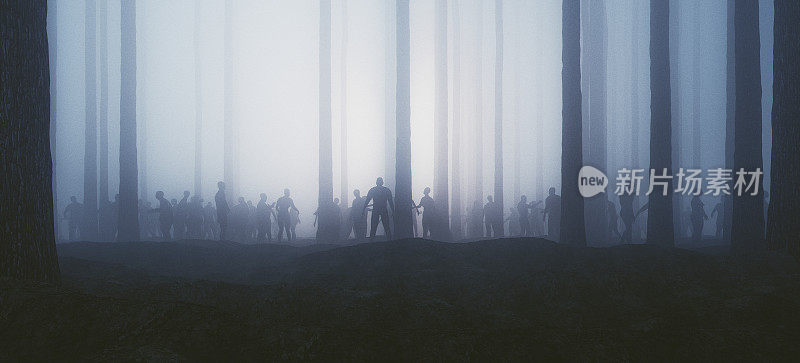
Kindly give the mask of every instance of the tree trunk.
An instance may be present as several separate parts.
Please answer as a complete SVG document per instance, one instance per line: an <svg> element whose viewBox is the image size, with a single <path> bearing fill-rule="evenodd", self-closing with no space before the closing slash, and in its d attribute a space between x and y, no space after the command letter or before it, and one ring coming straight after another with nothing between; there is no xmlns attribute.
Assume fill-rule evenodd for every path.
<svg viewBox="0 0 800 363"><path fill-rule="evenodd" d="M776 0L774 22L774 70L772 124L772 140L771 195L767 223L767 247L772 250L787 250L796 257L800 257L800 226L797 222L797 217L800 213L800 160L797 156L800 152L800 102L800 32L800 2L792 0Z"/></svg>
<svg viewBox="0 0 800 363"><path fill-rule="evenodd" d="M223 175L227 190L226 196L235 200L238 194L238 180L236 180L236 148L235 144L236 136L236 130L233 107L234 101L233 91L234 83L233 50L233 16L234 4L233 0L225 0L224 50L225 55L224 66L224 140L223 155L224 170Z"/></svg>
<svg viewBox="0 0 800 363"><path fill-rule="evenodd" d="M707 14L701 13L701 2L697 2L693 4L693 21L694 25L693 29L692 60L692 82L693 94L692 117L692 162L691 167L695 169L702 169L702 137L704 121L702 115L706 96L704 93L702 75L705 70L703 62L703 53L707 52L702 41L702 37L704 32L703 25Z"/></svg>
<svg viewBox="0 0 800 363"><path fill-rule="evenodd" d="M85 91L84 166L84 185L83 222L80 229L81 239L89 241L96 240L98 235L97 192L97 111L96 88L96 17L95 0L85 0L85 36L84 41L85 49L84 53L85 73Z"/></svg>
<svg viewBox="0 0 800 363"><path fill-rule="evenodd" d="M332 143L332 133L331 120L332 116L331 85L331 0L320 0L319 36L319 159L318 222L317 239L327 240L332 238L331 231L330 215L327 211L333 200Z"/></svg>
<svg viewBox="0 0 800 363"><path fill-rule="evenodd" d="M411 216L412 198L411 147L410 108L410 40L409 17L409 0L397 0L396 22L397 46L397 82L396 105L396 184L395 205L397 209L394 214L396 238L413 238L413 229Z"/></svg>
<svg viewBox="0 0 800 363"><path fill-rule="evenodd" d="M47 2L40 0L0 0L0 65L0 72L2 99L0 103L0 142L3 146L3 161L0 165L0 179L3 191L0 195L0 251L0 277L7 278L59 282L60 276L54 238L53 201L46 197L52 193L52 176L49 132L50 126L50 90L47 27Z"/></svg>
<svg viewBox="0 0 800 363"><path fill-rule="evenodd" d="M631 132L630 136L631 144L631 168L638 168L640 163L639 156L639 124L640 120L639 105L639 37L641 33L639 22L639 0L632 0L632 14L631 49L631 118Z"/></svg>
<svg viewBox="0 0 800 363"><path fill-rule="evenodd" d="M657 175L662 175L665 170L667 175L672 175L671 148L671 108L669 38L669 0L650 0L650 68L651 78L650 82L651 96L650 153L650 169L655 171ZM649 207L647 223L647 243L668 246L674 246L674 235L672 193L672 182L668 179L666 189L666 196L661 188L655 188L649 196Z"/></svg>
<svg viewBox="0 0 800 363"><path fill-rule="evenodd" d="M483 15L483 4L482 0L478 0L477 14L478 18L476 42L476 53L475 57L476 69L476 84L475 89L476 101L475 99L474 148L473 152L474 158L474 171L475 175L474 188L474 200L482 203L484 199L483 194L483 97Z"/></svg>
<svg viewBox="0 0 800 363"><path fill-rule="evenodd" d="M104 211L110 202L109 198L108 175L108 155L109 151L108 142L108 69L107 12L107 2L102 0L98 4L99 17L98 18L99 36L100 80L100 98L99 117L97 118L98 128L98 148L99 152L98 157L98 185L99 203ZM100 230L107 230L108 226L102 226ZM103 235L104 239L114 237Z"/></svg>
<svg viewBox="0 0 800 363"><path fill-rule="evenodd" d="M340 189L341 193L340 202L342 206L347 206L349 197L348 177L347 136L348 132L347 123L347 62L348 32L347 0L342 0L342 32L341 55L341 91L340 89L341 97L341 119L340 134L341 170Z"/></svg>
<svg viewBox="0 0 800 363"><path fill-rule="evenodd" d="M146 1L137 3L137 10L140 16L138 21L141 30L137 30L137 68L136 70L138 87L139 91L136 102L137 115L138 139L138 149L137 147L139 178L139 195L141 199L145 200L150 197L148 186L148 126L147 101L145 96L148 94L148 86L147 77L148 63L145 56L148 43L145 41L148 39L146 28L143 23L143 19L147 19L147 12Z"/></svg>
<svg viewBox="0 0 800 363"><path fill-rule="evenodd" d="M503 168L503 91L503 83L502 79L503 75L503 0L495 0L495 35L496 39L495 76L495 138L494 142L495 154L494 181L494 200L497 205L498 210L504 213ZM504 225L501 224L500 236L504 236Z"/></svg>
<svg viewBox="0 0 800 363"><path fill-rule="evenodd" d="M682 82L680 28L681 24L681 0L673 0L671 3L670 22L671 21L670 27L671 49L670 55L672 59L671 86L671 93L673 102L671 102L672 130L672 170L678 170L681 166L681 158L682 112L682 99L681 86ZM674 230L678 231L677 236L681 238L682 224L681 211L682 201L680 193L672 193L673 205L673 220Z"/></svg>
<svg viewBox="0 0 800 363"><path fill-rule="evenodd" d="M385 153L384 151L385 164L384 179L387 184L395 179L395 165L396 137L395 133L396 125L395 121L396 113L396 107L395 102L396 94L396 19L395 15L396 9L396 0L387 0L385 3L385 43L384 100L385 116L384 123Z"/></svg>
<svg viewBox="0 0 800 363"><path fill-rule="evenodd" d="M735 77L735 0L727 0L726 39L726 113L725 136L725 168L733 170L734 141L735 119L736 96ZM723 240L729 242L731 239L732 215L733 201L731 196L723 196L724 210Z"/></svg>
<svg viewBox="0 0 800 363"><path fill-rule="evenodd" d="M562 168L561 172L562 200L560 232L560 242L586 246L586 237L584 219L584 204L578 189L578 173L583 163L582 146L581 90L580 41L580 0L563 0L562 5L562 106Z"/></svg>
<svg viewBox="0 0 800 363"><path fill-rule="evenodd" d="M514 11L514 30L515 34L514 39L514 58L513 62L514 72L514 142L513 156L514 164L513 198L512 205L520 200L521 194L521 138L520 134L522 130L522 126L520 110L520 79L522 78L520 70L520 38L523 30L520 24L521 18L519 8Z"/></svg>
<svg viewBox="0 0 800 363"><path fill-rule="evenodd" d="M435 48L435 87L434 152L434 200L436 204L437 221L438 228L433 232L436 238L443 239L449 239L450 230L449 213L448 146L449 141L448 130L448 104L447 41L447 0L435 0L435 36L434 40Z"/></svg>
<svg viewBox="0 0 800 363"><path fill-rule="evenodd" d="M136 16L136 0L121 0L121 67L120 106L120 150L119 161L120 169L118 231L118 241L136 241L140 239L140 235L138 215L138 176L137 153L137 122L136 105L137 101L136 92L137 87Z"/></svg>
<svg viewBox="0 0 800 363"><path fill-rule="evenodd" d="M590 18L586 44L587 50L590 95L589 102L589 141L588 164L607 174L607 151L606 88L607 66L607 34L605 2L601 0L594 0L589 3ZM608 198L605 193L586 200L586 231L589 240L595 243L605 243L608 238L606 211Z"/></svg>
<svg viewBox="0 0 800 363"><path fill-rule="evenodd" d="M758 169L763 171L762 146L760 46L758 0L735 0L735 17L734 22L735 36L735 84L736 90L735 101L734 162L734 173L742 168L746 172L754 172ZM757 195L743 192L741 196L734 194L733 201L731 250L738 253L756 250L763 247L764 226L763 207L764 200L763 185L759 182Z"/></svg>
<svg viewBox="0 0 800 363"><path fill-rule="evenodd" d="M59 239L59 211L57 187L57 136L58 76L58 60L57 56L58 52L58 1L54 0L47 0L47 7L48 17L47 21L49 42L50 76L50 93L51 97L50 118L50 139L52 166L52 192L54 221L54 234L56 243Z"/></svg>
<svg viewBox="0 0 800 363"><path fill-rule="evenodd" d="M460 76L461 72L460 45L460 11L459 0L453 0L453 44L452 49L453 53L452 57L453 65L453 126L452 147L451 151L452 159L452 169L451 224L450 226L453 240L458 240L464 236L463 229L461 189L461 183L462 179L460 155L461 143L461 97Z"/></svg>
<svg viewBox="0 0 800 363"><path fill-rule="evenodd" d="M194 147L194 192L196 196L202 196L202 132L203 128L202 105L203 101L202 92L202 57L200 53L200 44L201 46L200 33L202 28L201 17L201 2L197 1L194 7L194 37L193 42L195 78L195 84L194 88L195 94L195 124Z"/></svg>

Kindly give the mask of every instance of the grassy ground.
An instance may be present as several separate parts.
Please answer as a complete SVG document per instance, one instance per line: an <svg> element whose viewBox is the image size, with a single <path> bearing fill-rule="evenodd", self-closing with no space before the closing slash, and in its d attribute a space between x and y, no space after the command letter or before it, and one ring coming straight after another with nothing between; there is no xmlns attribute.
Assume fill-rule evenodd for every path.
<svg viewBox="0 0 800 363"><path fill-rule="evenodd" d="M250 360L497 360L782 360L800 356L800 265L792 258L769 254L741 258L641 245L578 249L538 239L510 239L451 244L416 239L345 246L246 245L208 241L121 243L77 243L58 245L63 281L62 286L0 281L0 362L14 359L49 360L68 358L91 360L245 359Z"/></svg>

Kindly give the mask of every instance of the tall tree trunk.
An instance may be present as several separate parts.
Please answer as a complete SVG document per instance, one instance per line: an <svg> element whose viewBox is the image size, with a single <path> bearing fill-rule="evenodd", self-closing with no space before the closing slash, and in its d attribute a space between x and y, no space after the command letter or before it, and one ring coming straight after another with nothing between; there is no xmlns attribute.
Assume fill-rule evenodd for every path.
<svg viewBox="0 0 800 363"><path fill-rule="evenodd" d="M140 239L140 235L138 215L138 180L137 149L137 118L136 107L137 101L136 92L137 88L136 15L136 0L121 0L121 67L120 106L120 149L119 162L120 168L118 230L118 241L136 241Z"/></svg>
<svg viewBox="0 0 800 363"><path fill-rule="evenodd" d="M503 96L502 90L503 84L502 78L503 76L503 0L495 0L495 35L496 39L495 76L495 136L494 144L495 152L494 183L494 199L498 209L504 214L503 167ZM500 236L504 236L504 226L501 224Z"/></svg>
<svg viewBox="0 0 800 363"><path fill-rule="evenodd" d="M693 11L692 64L692 82L693 94L692 117L692 168L699 169L702 167L702 137L704 121L702 117L706 96L703 92L703 84L702 75L705 71L703 61L703 53L707 52L702 41L702 37L704 33L703 24L707 15L701 12L701 2L695 2L693 5Z"/></svg>
<svg viewBox="0 0 800 363"><path fill-rule="evenodd" d="M435 87L434 152L434 199L436 204L437 222L438 228L433 232L438 239L449 239L450 224L449 219L449 187L448 174L449 170L448 163L449 138L448 131L448 107L447 32L447 0L435 0L435 35L434 39L435 49Z"/></svg>
<svg viewBox="0 0 800 363"><path fill-rule="evenodd" d="M147 27L142 24L143 20L147 18L147 10L146 1L139 1L137 4L137 10L140 16L138 21L140 30L137 29L137 67L136 72L137 76L138 90L136 102L137 115L138 139L138 146L137 150L138 160L137 164L138 169L139 195L141 199L145 200L150 197L148 186L148 124L147 103L148 87L147 76L148 64L145 54L147 47Z"/></svg>
<svg viewBox="0 0 800 363"><path fill-rule="evenodd" d="M735 104L734 159L734 173L742 168L746 172L753 172L759 169L763 171L762 146L761 98L759 16L758 0L735 0L735 85L736 89ZM759 182L757 195L743 192L741 196L735 195L733 199L733 219L731 245L732 251L740 253L756 250L763 247L764 226L763 207L764 200L763 185Z"/></svg>
<svg viewBox="0 0 800 363"><path fill-rule="evenodd" d="M202 196L202 132L203 128L202 107L203 100L202 93L202 57L200 53L200 33L202 28L201 23L201 2L197 1L194 7L194 37L193 42L195 78L195 123L194 146L194 193L198 196Z"/></svg>
<svg viewBox="0 0 800 363"><path fill-rule="evenodd" d="M545 196L544 192L545 188L543 176L544 158L544 142L543 102L544 93L541 87L536 87L535 94L536 116L535 125L536 135L535 139L536 143L535 169L536 171L536 190L537 200L544 201ZM535 84L540 84L543 79L543 62L539 61L535 67ZM542 49L541 41L542 37L542 25L540 23L536 25L536 34L537 45Z"/></svg>
<svg viewBox="0 0 800 363"><path fill-rule="evenodd" d="M236 199L239 187L236 178L236 129L233 106L234 102L233 94L234 80L233 53L233 16L234 4L233 0L225 0L224 50L225 55L224 66L224 120L223 175L227 190L226 196Z"/></svg>
<svg viewBox="0 0 800 363"><path fill-rule="evenodd" d="M475 88L476 100L475 99L474 148L473 155L475 155L474 160L475 177L474 186L474 199L482 204L484 198L483 195L483 116L483 19L483 0L477 0L477 14L478 18L476 42L476 54L475 58L476 70L476 84Z"/></svg>
<svg viewBox="0 0 800 363"><path fill-rule="evenodd" d="M772 250L787 250L796 257L800 257L800 226L797 222L797 217L800 213L800 160L797 156L800 152L800 102L800 32L800 2L792 0L776 0L774 14L774 51L773 66L774 72L772 118L772 140L771 195L767 223L767 247Z"/></svg>
<svg viewBox="0 0 800 363"><path fill-rule="evenodd" d="M639 0L632 0L632 7L631 58L631 136L631 163L630 168L639 168L641 163L639 158L640 148L639 144L640 124L641 120L640 113L640 103L639 96L640 92L639 69L639 58L640 50L639 43L641 31L641 26L639 22L640 13L639 8ZM641 234L634 220L632 241L640 240ZM633 205L634 210L638 210L638 201L634 198Z"/></svg>
<svg viewBox="0 0 800 363"><path fill-rule="evenodd" d="M461 196L462 194L461 186L462 176L460 156L461 148L461 89L460 85L461 81L460 76L461 72L460 45L460 7L459 0L452 0L453 8L453 45L452 49L453 53L452 57L453 67L453 126L452 147L451 151L452 159L452 183L451 206L451 230L453 239L458 240L463 237L462 202Z"/></svg>
<svg viewBox="0 0 800 363"><path fill-rule="evenodd" d="M395 121L396 113L396 107L395 102L396 94L396 21L395 17L396 7L396 0L387 0L385 3L385 35L384 86L384 110L385 114L384 125L384 135L385 141L384 162L385 172L384 179L387 184L395 179L395 165L396 137L395 133L396 125Z"/></svg>
<svg viewBox="0 0 800 363"><path fill-rule="evenodd" d="M516 8L514 14L514 58L513 62L514 66L514 141L513 157L514 163L513 199L512 204L519 200L521 196L521 142L521 138L520 134L522 130L522 126L519 102L520 102L520 81L521 77L520 66L520 36L522 33L520 9Z"/></svg>
<svg viewBox="0 0 800 363"><path fill-rule="evenodd" d="M667 175L672 175L671 148L671 109L669 35L669 0L650 0L650 66L651 112L650 135L650 169L655 171L657 175L662 175L665 170ZM655 188L649 196L649 209L647 223L647 243L668 246L674 246L674 233L672 195L672 182L668 179L666 187L666 196L661 188Z"/></svg>
<svg viewBox="0 0 800 363"><path fill-rule="evenodd" d="M0 251L0 277L7 278L59 282L60 276L54 238L53 201L46 197L52 193L52 176L49 132L50 126L50 91L47 26L47 2L42 0L2 0L0 6L0 66L2 100L0 108L0 142L3 146L3 161L0 165L0 181L3 191L0 195Z"/></svg>
<svg viewBox="0 0 800 363"><path fill-rule="evenodd" d="M562 145L562 168L561 172L562 200L560 232L560 242L586 246L586 237L584 219L584 204L578 189L578 174L583 162L582 147L581 91L580 40L580 0L562 0L562 7Z"/></svg>
<svg viewBox="0 0 800 363"><path fill-rule="evenodd" d="M733 171L734 149L735 112L736 102L735 71L735 0L727 0L726 39L726 113L725 136L725 168ZM733 200L731 195L723 196L724 210L723 240L730 242L731 236Z"/></svg>
<svg viewBox="0 0 800 363"><path fill-rule="evenodd" d="M318 222L317 239L331 239L330 220L326 208L332 204L333 197L332 132L331 121L332 117L331 86L331 0L320 0L319 36L319 159Z"/></svg>
<svg viewBox="0 0 800 363"><path fill-rule="evenodd" d="M98 235L97 192L97 111L96 88L96 17L95 0L85 0L85 36L84 40L85 50L84 54L85 72L85 118L84 141L84 186L83 221L80 232L82 240L96 240Z"/></svg>
<svg viewBox="0 0 800 363"><path fill-rule="evenodd" d="M52 192L54 221L54 234L56 243L59 239L59 211L57 187L57 136L58 74L58 37L58 0L47 0L47 9L48 17L47 21L49 42L48 40L50 65L49 69L50 75L50 94L51 98L50 117L50 141L52 165Z"/></svg>
<svg viewBox="0 0 800 363"><path fill-rule="evenodd" d="M98 148L99 152L98 157L98 186L99 202L104 209L109 202L108 171L108 89L108 68L107 13L107 1L101 0L98 5L99 16L98 19L99 34L100 82L100 99L99 116L97 120L98 128ZM102 229L108 229L105 225Z"/></svg>
<svg viewBox="0 0 800 363"><path fill-rule="evenodd" d="M589 2L590 18L586 44L589 63L588 65L590 95L589 102L589 129L588 164L607 174L607 130L606 109L607 45L607 32L605 8L605 0L594 0ZM608 236L606 212L608 199L605 192L586 201L587 237L595 243L603 243L607 241Z"/></svg>
<svg viewBox="0 0 800 363"><path fill-rule="evenodd" d="M347 0L342 0L342 22L341 65L341 97L341 118L340 135L341 171L340 188L341 194L340 201L342 206L347 206L349 197L348 177L347 136L348 132L347 121L347 62L348 32Z"/></svg>
<svg viewBox="0 0 800 363"><path fill-rule="evenodd" d="M397 0L396 22L397 46L397 83L396 106L396 184L395 205L397 209L394 214L396 238L413 238L413 229L411 216L412 198L411 147L410 111L410 40L409 17L409 0Z"/></svg>
<svg viewBox="0 0 800 363"><path fill-rule="evenodd" d="M682 81L680 29L682 25L681 20L681 0L671 0L670 25L670 30L671 50L670 55L672 59L671 70L671 93L673 102L671 102L672 130L672 170L678 170L681 166L681 155L682 149L681 145L682 127ZM681 213L682 207L682 198L680 193L672 193L673 207L673 220L674 230L677 231L677 237L681 238L681 231L683 231Z"/></svg>

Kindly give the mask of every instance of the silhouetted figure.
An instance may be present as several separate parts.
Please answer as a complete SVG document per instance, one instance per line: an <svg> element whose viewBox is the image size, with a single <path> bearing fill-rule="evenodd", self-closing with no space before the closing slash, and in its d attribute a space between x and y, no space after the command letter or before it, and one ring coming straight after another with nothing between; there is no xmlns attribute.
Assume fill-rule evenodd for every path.
<svg viewBox="0 0 800 363"><path fill-rule="evenodd" d="M249 209L243 197L239 197L237 200L237 204L232 207L229 222L229 226L233 240L240 242L245 242L246 236L246 227L248 219Z"/></svg>
<svg viewBox="0 0 800 363"><path fill-rule="evenodd" d="M301 223L299 216L299 210L295 209L289 210L290 218L290 222L289 229L287 232L287 239L291 238L292 242L297 239L296 233L296 229L297 225Z"/></svg>
<svg viewBox="0 0 800 363"><path fill-rule="evenodd" d="M367 222L366 215L362 212L365 207L365 198L360 195L360 190L357 189L353 191L354 198L351 205L350 215L354 237L357 240L363 240L366 236Z"/></svg>
<svg viewBox="0 0 800 363"><path fill-rule="evenodd" d="M195 195L190 200L188 207L188 212L186 221L187 227L186 229L188 238L197 239L202 238L202 234L204 221L204 216L202 200L199 196Z"/></svg>
<svg viewBox="0 0 800 363"><path fill-rule="evenodd" d="M271 219L274 214L274 204L266 204L267 198L266 194L262 193L256 209L255 217L258 227L258 234L257 241L260 242L264 241L265 237L270 242L272 242L271 223Z"/></svg>
<svg viewBox="0 0 800 363"><path fill-rule="evenodd" d="M157 212L159 216L159 226L162 240L167 241L172 239L171 231L173 220L173 209L172 205L164 196L164 191L157 191L155 196L159 203L159 209L151 211L153 212Z"/></svg>
<svg viewBox="0 0 800 363"><path fill-rule="evenodd" d="M296 237L294 230L295 226L299 223L299 212L290 196L290 191L288 188L284 190L284 195L276 201L277 219L279 230L277 239L279 243L282 239L283 233L286 231L288 241L293 241ZM290 212L297 212L296 223L293 223L293 218Z"/></svg>
<svg viewBox="0 0 800 363"><path fill-rule="evenodd" d="M188 213L189 206L188 205L188 200L190 195L190 191L184 191L182 199L178 202L175 208L174 213L173 227L174 231L174 237L179 240L185 238L186 232Z"/></svg>
<svg viewBox="0 0 800 363"><path fill-rule="evenodd" d="M519 221L519 232L521 236L531 236L532 232L530 224L529 210L534 208L538 203L527 204L527 196L522 195L516 209L518 221Z"/></svg>
<svg viewBox="0 0 800 363"><path fill-rule="evenodd" d="M492 196L487 196L487 202L484 206L484 221L486 229L486 237L503 237L502 218L502 213L498 204L494 201Z"/></svg>
<svg viewBox="0 0 800 363"><path fill-rule="evenodd" d="M702 232L704 224L704 220L708 220L708 216L705 212L704 208L704 204L699 196L695 195L691 201L691 215L692 237L692 241L696 243L702 241Z"/></svg>
<svg viewBox="0 0 800 363"><path fill-rule="evenodd" d="M720 202L716 204L711 213L710 217L713 218L716 216L715 223L716 232L715 233L716 238L720 239L723 235L724 224L725 218L724 213L725 207L724 209L724 204L721 200Z"/></svg>
<svg viewBox="0 0 800 363"><path fill-rule="evenodd" d="M620 216L624 225L625 225L625 229L621 237L621 242L626 243L632 243L632 238L633 226L635 219L633 208L633 204L635 197L632 193L627 192L619 196L620 204Z"/></svg>
<svg viewBox="0 0 800 363"><path fill-rule="evenodd" d="M478 238L483 237L484 211L480 201L474 201L472 208L468 210L469 220L469 235L474 238Z"/></svg>
<svg viewBox="0 0 800 363"><path fill-rule="evenodd" d="M431 191L430 187L426 187L423 192L424 196L420 200L419 204L414 207L417 208L423 208L422 221L422 238L429 238L435 219L435 204L433 198L429 196Z"/></svg>
<svg viewBox="0 0 800 363"><path fill-rule="evenodd" d="M216 218L217 213L214 207L211 202L207 202L203 209L204 217L204 221L203 238L213 240L218 238L219 236L218 226Z"/></svg>
<svg viewBox="0 0 800 363"><path fill-rule="evenodd" d="M69 241L76 241L79 237L79 230L80 222L82 217L83 209L83 205L77 202L76 196L70 196L70 203L65 209L63 214L63 218L68 221L69 237Z"/></svg>
<svg viewBox="0 0 800 363"><path fill-rule="evenodd" d="M230 208L227 202L225 191L225 183L221 181L218 184L218 191L215 196L215 200L217 216L217 222L219 223L220 231L219 236L220 240L224 240L229 237L227 233L228 231L228 217L230 213Z"/></svg>
<svg viewBox="0 0 800 363"><path fill-rule="evenodd" d="M509 213L508 217L504 219L504 223L508 221L508 230L510 236L520 236L522 232L521 231L521 222L517 207L509 207Z"/></svg>
<svg viewBox="0 0 800 363"><path fill-rule="evenodd" d="M551 187L548 192L548 196L545 201L545 208L543 212L543 222L546 218L548 235L549 239L555 241L559 241L560 235L560 225L561 203L561 197L555 193L555 188Z"/></svg>
<svg viewBox="0 0 800 363"><path fill-rule="evenodd" d="M387 239L391 241L391 232L389 220L389 213L387 209L387 204L394 213L395 209L391 191L387 188L383 186L384 182L382 178L378 177L376 180L376 186L371 188L368 193L362 207L361 213L363 216L369 203L372 200L372 211L370 233L370 238L374 237L376 233L379 221L382 223Z"/></svg>

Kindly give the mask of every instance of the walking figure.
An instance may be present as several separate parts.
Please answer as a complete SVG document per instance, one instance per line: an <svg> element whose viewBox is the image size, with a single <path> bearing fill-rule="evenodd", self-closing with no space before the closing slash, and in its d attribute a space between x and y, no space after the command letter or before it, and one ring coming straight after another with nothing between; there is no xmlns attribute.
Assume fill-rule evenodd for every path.
<svg viewBox="0 0 800 363"><path fill-rule="evenodd" d="M219 223L219 227L220 231L219 236L220 240L224 240L230 236L227 235L228 227L228 217L230 210L225 193L225 183L221 181L218 184L218 191L215 196L215 200L217 217L217 222Z"/></svg>
<svg viewBox="0 0 800 363"><path fill-rule="evenodd" d="M374 237L376 233L379 221L382 223L387 239L391 241L391 230L389 224L389 213L387 209L387 203L393 213L395 210L391 191L382 185L384 184L383 178L379 177L376 180L376 186L370 189L363 204L361 213L363 216L370 201L373 201L372 210L370 234L370 238Z"/></svg>
<svg viewBox="0 0 800 363"><path fill-rule="evenodd" d="M288 241L293 241L296 237L294 232L296 224L299 224L299 212L290 196L290 190L286 188L282 197L278 199L276 203L277 215L277 219L279 230L277 239L279 243L282 239L283 233L286 232ZM296 213L297 223L293 223L293 217L290 211Z"/></svg>

